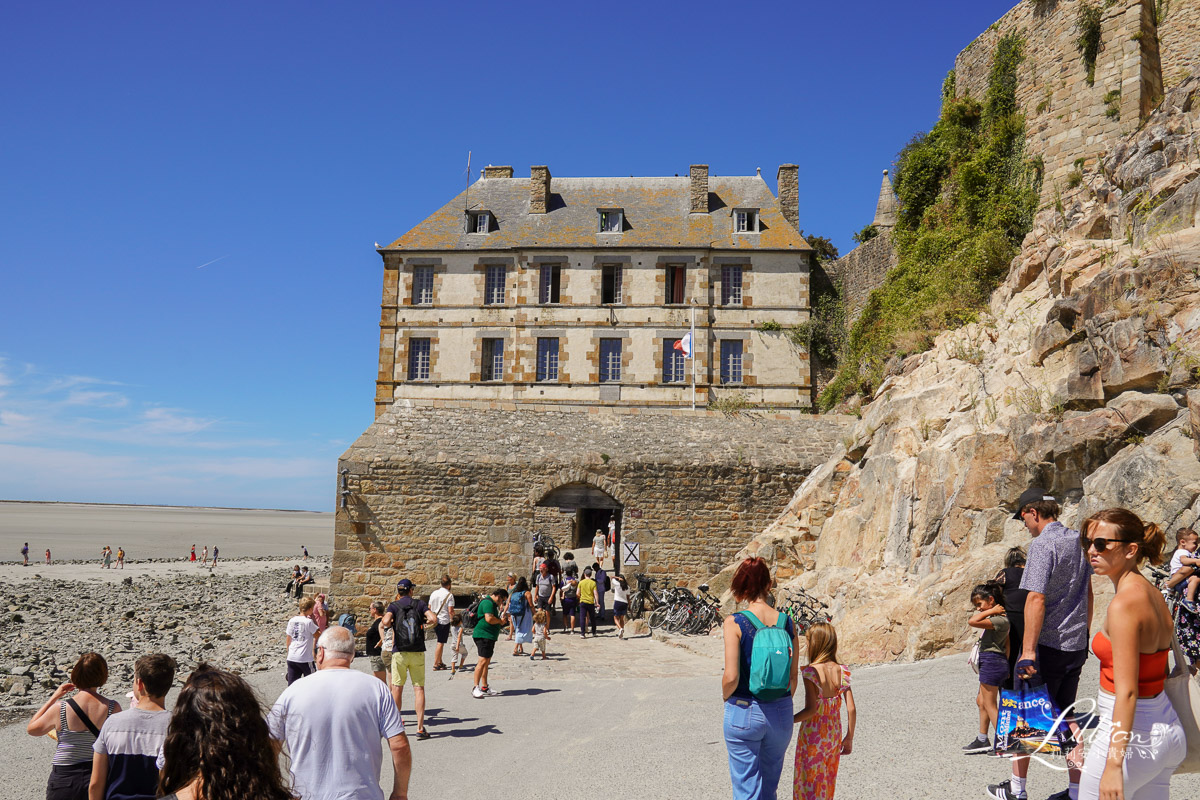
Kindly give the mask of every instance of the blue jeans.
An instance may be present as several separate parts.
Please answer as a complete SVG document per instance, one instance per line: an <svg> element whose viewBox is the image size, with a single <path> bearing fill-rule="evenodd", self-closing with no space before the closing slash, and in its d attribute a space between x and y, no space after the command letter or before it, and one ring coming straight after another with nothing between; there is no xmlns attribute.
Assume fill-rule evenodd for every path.
<svg viewBox="0 0 1200 800"><path fill-rule="evenodd" d="M792 696L788 695L775 701L763 702L753 699L732 697L725 703L723 731L727 747L734 800L775 800L787 748L792 736L793 724Z"/></svg>

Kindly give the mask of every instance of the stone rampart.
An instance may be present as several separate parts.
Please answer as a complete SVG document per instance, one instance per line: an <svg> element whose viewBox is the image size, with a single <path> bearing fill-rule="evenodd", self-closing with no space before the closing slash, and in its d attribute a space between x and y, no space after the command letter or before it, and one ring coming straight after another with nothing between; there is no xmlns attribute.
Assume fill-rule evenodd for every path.
<svg viewBox="0 0 1200 800"><path fill-rule="evenodd" d="M829 275L840 285L846 308L846 323L848 327L856 321L864 306L870 293L881 285L886 275L898 263L891 231L885 229L872 239L825 267Z"/></svg>
<svg viewBox="0 0 1200 800"><path fill-rule="evenodd" d="M363 612L370 601L390 597L395 581L403 575L415 581L423 594L433 589L440 574L448 573L462 591L494 586L509 570L525 575L530 568L533 531L548 533L564 548L591 540L590 531L576 531L579 504L619 510L622 540L640 544L641 565L624 569L693 584L720 570L724 563L781 512L806 475L839 447L853 417L748 411L733 415L707 411L435 401L423 403L399 400L348 449L339 461L348 494L337 512L331 591L340 606Z"/></svg>
<svg viewBox="0 0 1200 800"><path fill-rule="evenodd" d="M1028 155L1041 155L1045 166L1042 199L1046 203L1064 190L1079 158L1089 166L1115 141L1135 130L1163 97L1165 77L1168 89L1189 73L1200 50L1200 4L1194 0L1118 0L1112 3L1090 0L1102 14L1100 48L1091 83L1077 44L1080 7L1089 0L1023 0L957 55L955 66L956 92L984 100L996 45L1009 32L1023 36L1025 57L1019 69L1017 100L1026 118ZM1156 22L1157 6L1162 8L1161 21Z"/></svg>

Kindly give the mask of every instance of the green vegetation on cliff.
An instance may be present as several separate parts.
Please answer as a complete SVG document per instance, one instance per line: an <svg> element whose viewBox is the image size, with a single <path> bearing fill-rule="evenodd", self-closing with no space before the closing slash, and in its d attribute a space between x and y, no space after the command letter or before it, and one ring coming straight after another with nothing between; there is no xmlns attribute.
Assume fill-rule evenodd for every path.
<svg viewBox="0 0 1200 800"><path fill-rule="evenodd" d="M871 394L882 380L887 360L928 349L937 333L972 321L1006 273L1010 262L1031 225L1040 188L1041 166L1024 158L1025 126L1015 100L1017 69L1023 57L1023 39L1009 34L998 43L983 104L969 96L955 97L953 71L944 82L941 117L931 131L916 136L897 155L894 187L902 207L894 234L898 264L871 295L841 349L838 370L819 398L821 408L827 410L855 393Z"/></svg>

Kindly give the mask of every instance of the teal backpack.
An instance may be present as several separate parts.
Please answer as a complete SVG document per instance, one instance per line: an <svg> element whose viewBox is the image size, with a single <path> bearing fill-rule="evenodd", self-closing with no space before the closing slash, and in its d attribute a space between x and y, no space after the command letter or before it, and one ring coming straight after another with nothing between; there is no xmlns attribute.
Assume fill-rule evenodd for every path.
<svg viewBox="0 0 1200 800"><path fill-rule="evenodd" d="M775 626L767 627L751 612L743 610L742 614L751 621L756 631L752 645L749 678L749 690L755 698L765 701L771 701L787 695L790 689L792 649L792 640L786 630L788 616L780 612Z"/></svg>

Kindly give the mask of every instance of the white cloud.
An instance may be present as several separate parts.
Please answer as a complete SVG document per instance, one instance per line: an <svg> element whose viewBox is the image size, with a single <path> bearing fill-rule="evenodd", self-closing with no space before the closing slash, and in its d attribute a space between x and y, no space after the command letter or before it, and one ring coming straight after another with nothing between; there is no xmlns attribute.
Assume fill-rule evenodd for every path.
<svg viewBox="0 0 1200 800"><path fill-rule="evenodd" d="M129 399L120 393L103 391L72 390L65 401L65 405L73 405L92 406L104 408L122 408L129 404Z"/></svg>
<svg viewBox="0 0 1200 800"><path fill-rule="evenodd" d="M0 411L0 425L7 427L25 427L33 421L34 417L10 411Z"/></svg>
<svg viewBox="0 0 1200 800"><path fill-rule="evenodd" d="M155 434L185 434L198 432L212 426L217 420L182 415L179 409L158 407L149 409L143 413L141 427L147 432Z"/></svg>

